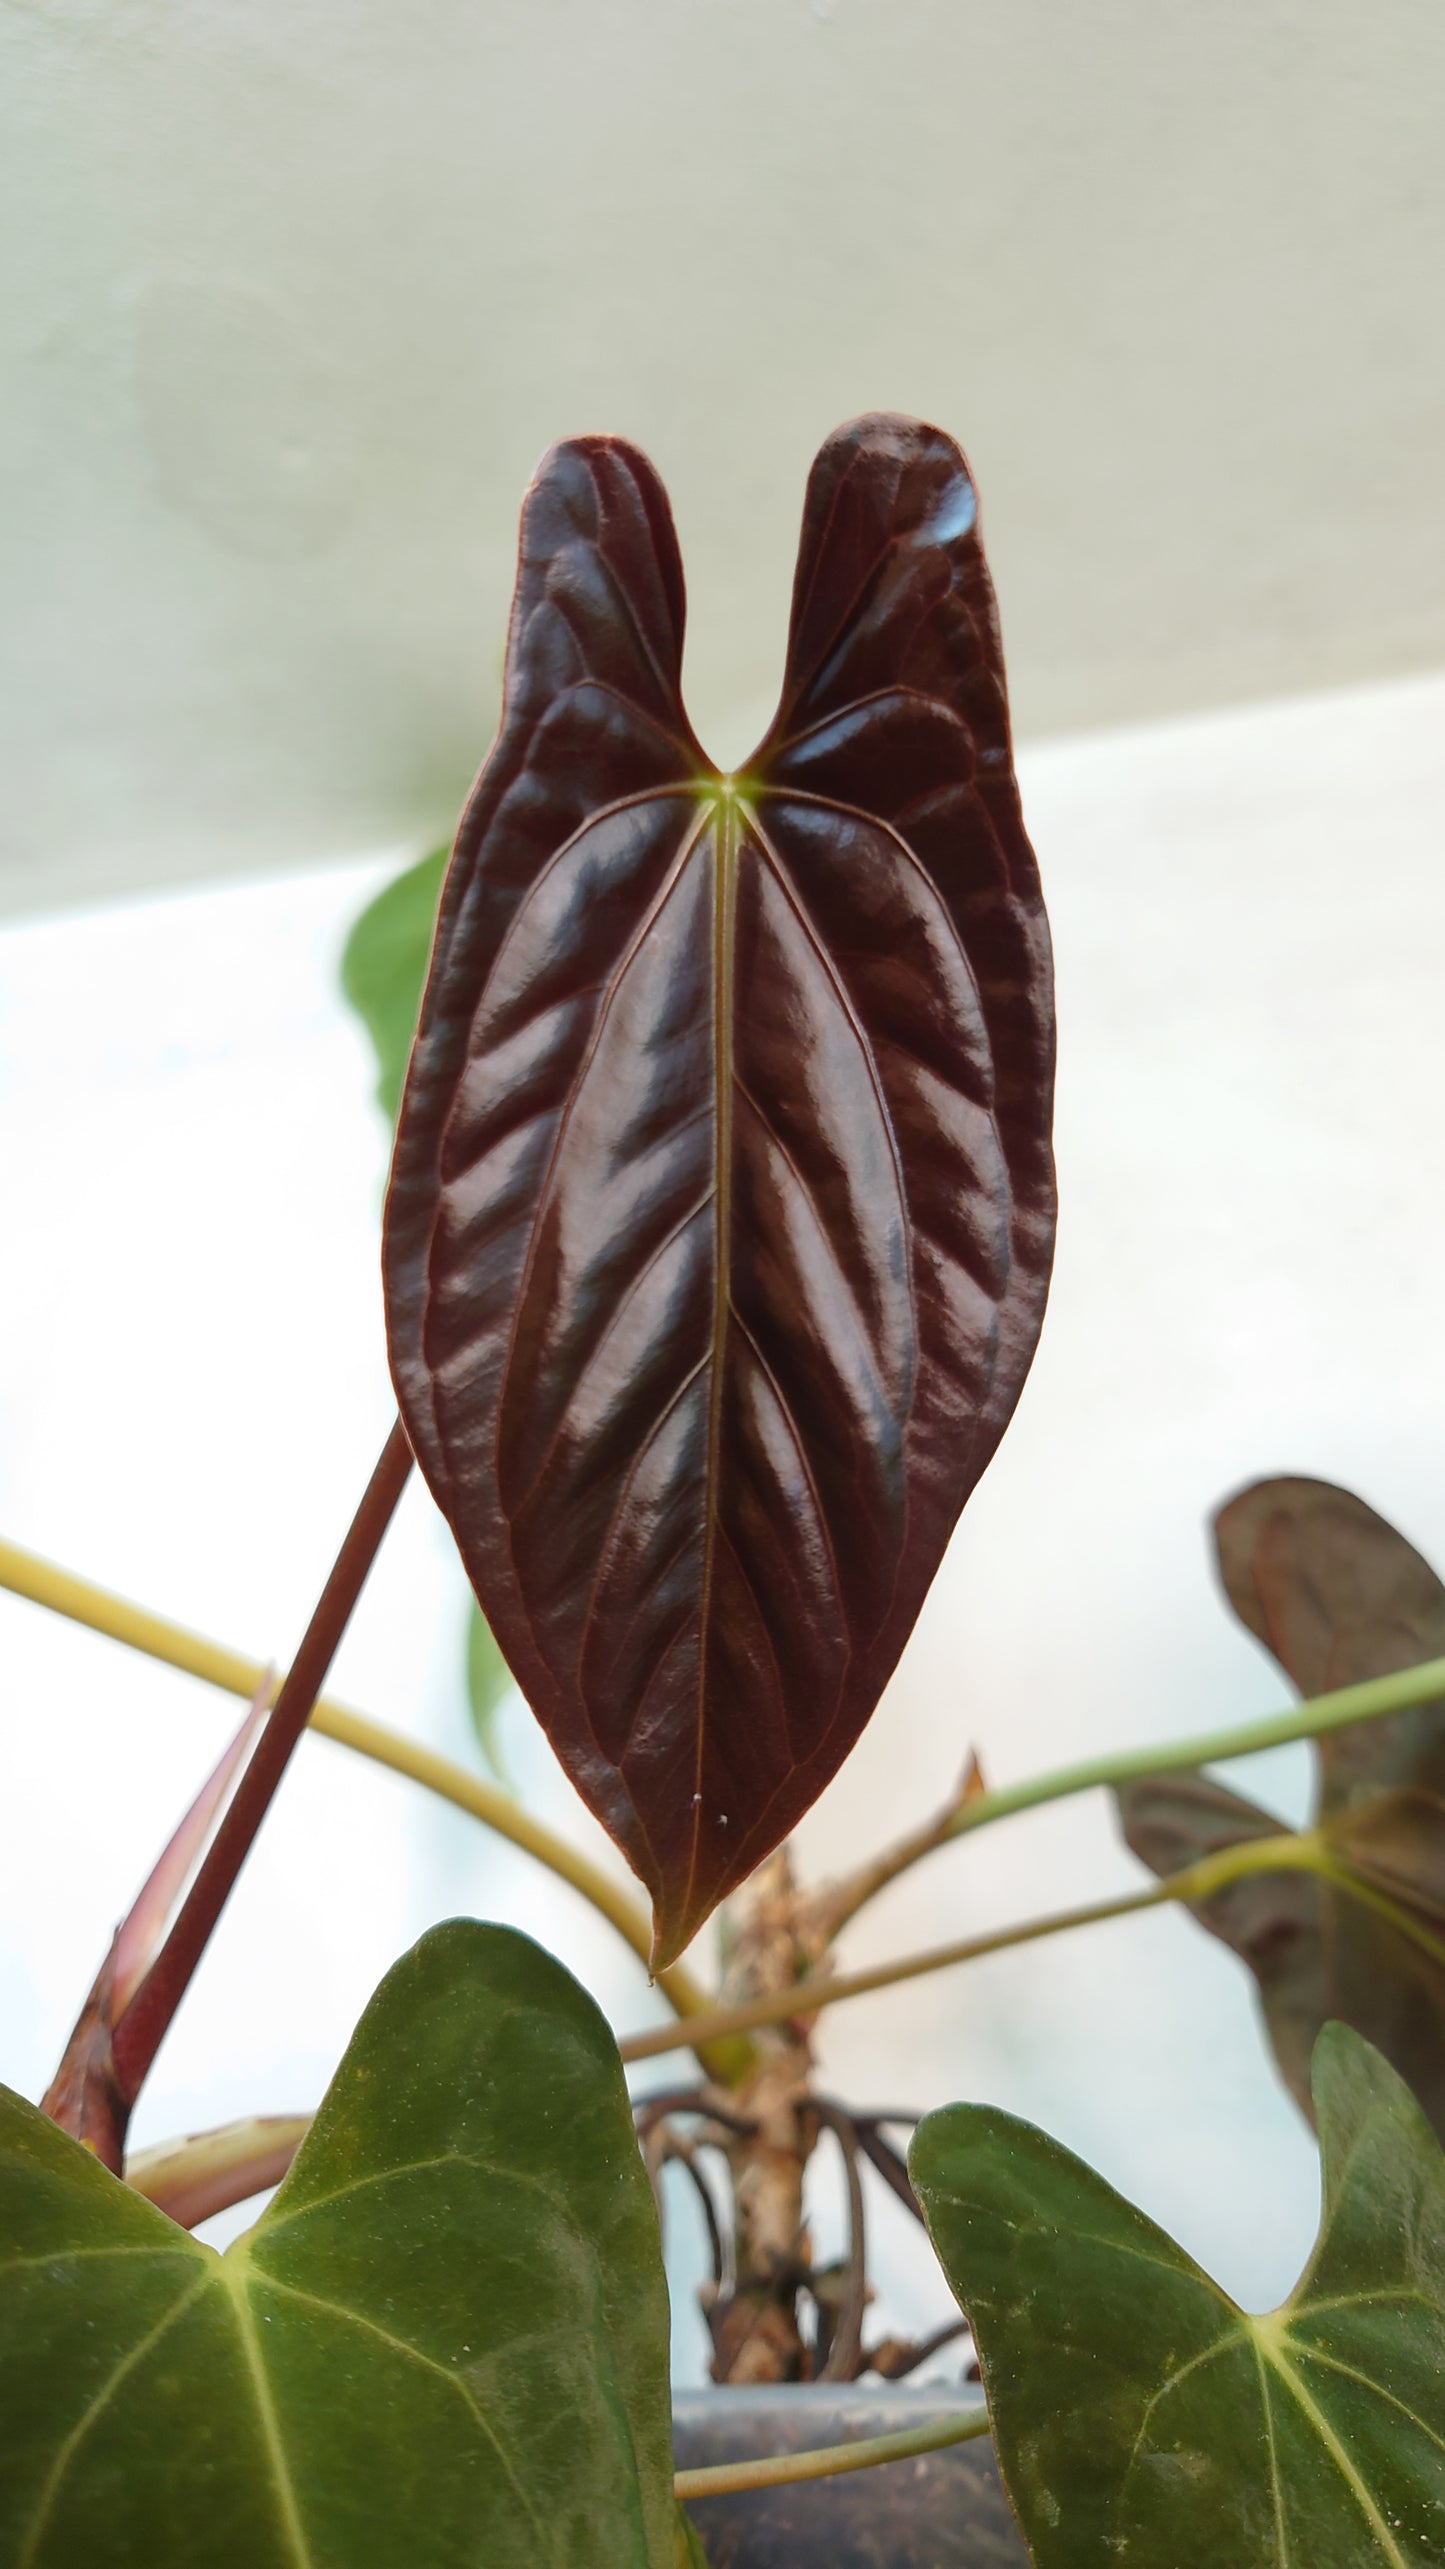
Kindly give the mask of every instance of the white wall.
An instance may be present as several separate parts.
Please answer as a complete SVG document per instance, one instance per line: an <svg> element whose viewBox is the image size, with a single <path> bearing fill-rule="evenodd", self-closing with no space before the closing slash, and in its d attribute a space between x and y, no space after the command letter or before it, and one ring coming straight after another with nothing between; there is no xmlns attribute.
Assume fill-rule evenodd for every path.
<svg viewBox="0 0 1445 2569"><path fill-rule="evenodd" d="M677 501L697 614L690 673L704 736L741 754L778 663L803 476L820 437L850 413L882 405L933 415L963 439L980 473L1022 728L1033 735L1437 664L1445 657L1438 481L1445 375L1438 315L1445 218L1445 12L1428 0L428 0L12 0L0 9L0 906L40 908L195 875L276 866L442 835L487 735L521 488L543 446L578 429L620 428L652 448Z"/></svg>
<svg viewBox="0 0 1445 2569"><path fill-rule="evenodd" d="M1445 1563L1445 1358L1441 1358L1445 678L1036 747L1023 775L1058 941L1061 1030L1059 1269L1043 1347L1016 1424L971 1508L888 1700L801 1839L810 1866L837 1864L941 1798L971 1742L997 1782L1109 1743L1164 1737L1277 1707L1281 1686L1211 1593L1200 1520L1225 1489L1266 1470L1301 1469L1347 1480ZM17 928L0 937L0 1530L209 1634L285 1659L388 1425L374 1234L384 1152L362 1041L334 998L335 951L377 868L368 863ZM1059 2130L1260 2305L1288 2287L1313 2227L1313 2149L1270 2075L1239 1966L1177 1917L1117 1925L837 2010L822 2033L828 2081L862 2105L994 2096ZM564 1890L406 1784L308 1741L141 2106L138 2137L314 2100L375 1978L428 1920L462 1909L513 1919L550 1941L627 2029L657 2018L637 1966ZM33 2095L45 2084L115 1918L235 1717L204 1689L0 1595L0 2077ZM1093 1803L1017 1820L932 1860L853 1931L851 1958L897 1951L1139 1880ZM457 1670L463 1594L442 1526L413 1489L340 1657L337 1691L466 1755ZM941 2306L913 2234L878 2212L886 2311L922 2322ZM587 1830L519 1707L510 1746L548 1815ZM1304 1752L1287 1752L1246 1780L1297 1807Z"/></svg>

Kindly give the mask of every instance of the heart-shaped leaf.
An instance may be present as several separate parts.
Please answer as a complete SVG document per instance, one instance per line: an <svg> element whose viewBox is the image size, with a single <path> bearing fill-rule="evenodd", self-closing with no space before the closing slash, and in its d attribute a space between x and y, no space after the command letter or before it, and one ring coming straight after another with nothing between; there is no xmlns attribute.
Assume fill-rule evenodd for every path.
<svg viewBox="0 0 1445 2569"><path fill-rule="evenodd" d="M638 2154L616 2046L593 2003L552 1959L514 1932L459 1921L430 1933L388 1976L369 2007L287 2180L257 2226L223 2256L187 2235L21 2099L0 2089L0 2525L2 2569L322 2569L671 2569L673 2557L667 2307L654 2208Z"/></svg>
<svg viewBox="0 0 1445 2569"><path fill-rule="evenodd" d="M815 462L807 495L782 704L766 740L738 775L720 775L692 733L678 692L685 600L667 499L647 459L616 439L586 438L552 451L527 495L500 736L457 835L401 1116L388 1206L386 1273L392 1364L409 1435L512 1669L574 1781L652 1890L664 1960L798 1820L851 1748L900 1652L954 1522L1014 1409L1040 1325L1053 1238L1051 985L1046 925L1012 775L1001 654L968 468L950 439L913 421L876 415L838 430Z"/></svg>
<svg viewBox="0 0 1445 2569"><path fill-rule="evenodd" d="M1445 2160L1415 2100L1378 2052L1337 2024L1322 2034L1314 2064L1325 2195L1318 2241L1303 2279L1282 2309L1258 2318L1243 2311L1164 2233L1079 2160L1029 2125L989 2108L954 2106L927 2118L914 2140L909 2167L943 2265L975 2332L1002 2473L1039 2569L1095 2569L1105 2561L1156 2569L1416 2569L1445 2557Z"/></svg>
<svg viewBox="0 0 1445 2569"><path fill-rule="evenodd" d="M1445 1961L1429 1947L1445 1938L1445 1706L1438 1702L1324 1734L1316 1743L1316 1821L1327 1843L1333 1879L1291 1872L1249 1876L1194 1907L1196 1918L1243 1957L1259 1984L1267 2029L1285 2082L1307 2115L1311 2109L1308 2063L1323 2022L1339 2017L1377 2044L1405 2077L1445 2137ZM1306 1697L1445 1654L1445 1587L1404 1538L1353 1494L1320 1481L1286 1477L1255 1484L1226 1505L1215 1520L1221 1577L1232 1606ZM1200 1774L1177 1773L1125 1785L1117 1795L1126 1842L1161 1877L1234 1843L1278 1832L1278 1820ZM1382 1895L1396 1915L1381 1914L1370 1895Z"/></svg>

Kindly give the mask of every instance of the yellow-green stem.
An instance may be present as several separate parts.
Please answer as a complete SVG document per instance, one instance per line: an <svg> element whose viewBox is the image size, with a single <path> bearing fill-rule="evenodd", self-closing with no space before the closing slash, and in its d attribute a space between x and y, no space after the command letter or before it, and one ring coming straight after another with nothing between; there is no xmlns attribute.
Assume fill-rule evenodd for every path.
<svg viewBox="0 0 1445 2569"><path fill-rule="evenodd" d="M946 1843L1013 1814L1100 1787L1194 1767L1216 1764L1417 1706L1445 1696L1445 1658L1437 1658L1405 1670L1338 1689L1302 1702L1280 1715L1176 1741L1110 1753L1020 1783L980 1794L961 1805L940 1843Z"/></svg>
<svg viewBox="0 0 1445 2569"><path fill-rule="evenodd" d="M681 2471L674 2476L674 2494L682 2502L737 2492L790 2485L878 2466L947 2448L988 2433L991 2424L985 2407L923 2426L863 2440L754 2460L733 2462Z"/></svg>
<svg viewBox="0 0 1445 2569"><path fill-rule="evenodd" d="M477 1818L570 1884L615 1928L646 1966L653 1936L648 1915L600 1866L528 1813L513 1797L434 1752L326 1697L314 1706L310 1727L353 1751L412 1779ZM0 1541L0 1586L225 1691L250 1700L267 1671L262 1664L193 1633L8 1542ZM657 1985L680 2018L707 2010L709 1996L683 1964L658 1974ZM704 2063L713 2076L736 2079L740 2063L735 2046Z"/></svg>
<svg viewBox="0 0 1445 2569"><path fill-rule="evenodd" d="M810 2017L829 2005L1054 1935L1175 1902L1200 1900L1250 1872L1298 1869L1329 1873L1347 1889L1354 1886L1327 1865L1323 1843L1316 1833L1285 1833L1228 1848L1142 1891L1049 1914L1013 1927L963 1940L849 1974L822 1975L795 1983L791 1989L701 2015L682 2038L667 2027L624 2039L619 2046L624 2063L651 2058L693 2042L710 2044L750 2033L766 2025Z"/></svg>

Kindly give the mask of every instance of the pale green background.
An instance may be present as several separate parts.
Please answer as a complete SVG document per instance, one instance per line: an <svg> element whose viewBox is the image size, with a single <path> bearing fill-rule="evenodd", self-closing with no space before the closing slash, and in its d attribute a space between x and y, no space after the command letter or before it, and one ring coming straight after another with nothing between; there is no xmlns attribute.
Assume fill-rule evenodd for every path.
<svg viewBox="0 0 1445 2569"><path fill-rule="evenodd" d="M878 405L931 414L964 440L981 478L1022 730L1034 735L1424 666L1445 660L1445 565L1437 510L1445 399L1440 313L1445 211L1445 11L1433 0L242 0L0 0L0 534L6 561L0 610L1 880L16 905L413 840L445 830L487 738L521 487L546 444L578 429L619 428L651 448L677 501L696 613L689 671L703 733L724 754L747 751L776 677L803 475L819 440L843 416Z"/></svg>

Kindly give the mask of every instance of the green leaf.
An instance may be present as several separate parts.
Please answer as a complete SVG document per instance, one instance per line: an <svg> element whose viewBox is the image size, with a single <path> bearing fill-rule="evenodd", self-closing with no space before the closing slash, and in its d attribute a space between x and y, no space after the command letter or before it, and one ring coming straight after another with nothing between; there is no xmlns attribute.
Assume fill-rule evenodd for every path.
<svg viewBox="0 0 1445 2569"><path fill-rule="evenodd" d="M707 2557L695 2525L682 2506L678 2504L675 2511L675 2546L674 2569L708 2569Z"/></svg>
<svg viewBox="0 0 1445 2569"><path fill-rule="evenodd" d="M19 2098L0 2094L0 2569L363 2569L673 2569L667 2306L654 2208L635 2142L618 2054L602 2015L559 1965L516 1932L457 1921L433 1931L391 1971L369 2006L291 2173L257 2226L222 2256L186 2234Z"/></svg>
<svg viewBox="0 0 1445 2569"><path fill-rule="evenodd" d="M499 1746L497 1715L515 1682L487 1622L473 1600L469 1612L466 1651L466 1684L474 1731L485 1762L499 1781L510 1784Z"/></svg>
<svg viewBox="0 0 1445 2569"><path fill-rule="evenodd" d="M909 2168L947 2275L974 2328L1004 2478L1039 2569L1096 2569L1104 2561L1145 2569L1401 2569L1445 2558L1445 2161L1418 2104L1381 2054L1337 2023L1323 2032L1315 2054L1315 2094L1324 2167L1320 2234L1304 2278L1283 2308L1259 2318L1242 2311L1170 2238L1070 2153L1025 2123L991 2108L955 2106L928 2117L915 2137Z"/></svg>
<svg viewBox="0 0 1445 2569"><path fill-rule="evenodd" d="M378 1057L377 1097L388 1119L395 1120L418 1015L448 851L442 848L420 860L383 888L354 922L343 952L340 977L344 995L365 1023Z"/></svg>
<svg viewBox="0 0 1445 2569"><path fill-rule="evenodd" d="M383 888L355 920L343 951L340 976L344 995L366 1025L378 1059L377 1099L390 1121L397 1115L426 974L448 850L442 847L419 861ZM497 1744L495 1715L514 1680L479 1609L473 1606L467 1641L466 1680L473 1722L483 1758L500 1781L507 1781Z"/></svg>

